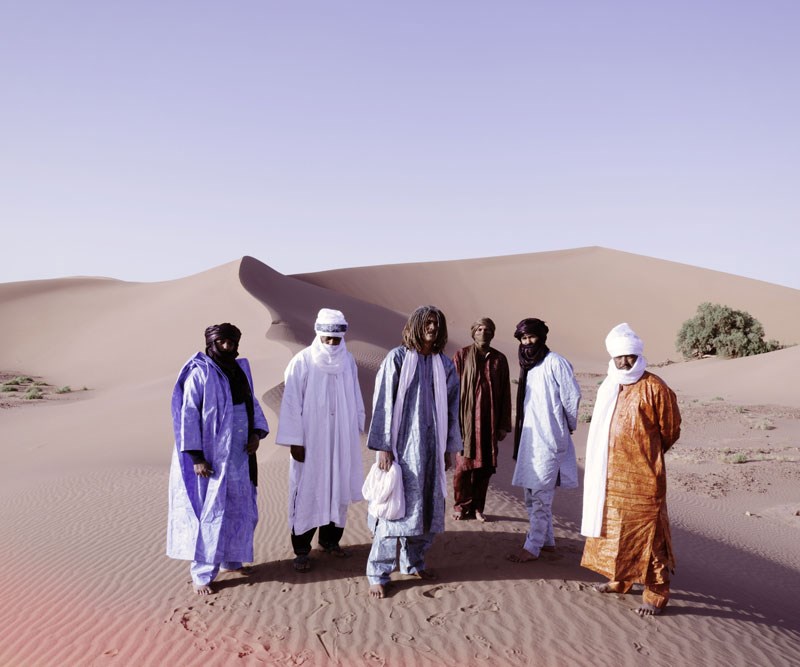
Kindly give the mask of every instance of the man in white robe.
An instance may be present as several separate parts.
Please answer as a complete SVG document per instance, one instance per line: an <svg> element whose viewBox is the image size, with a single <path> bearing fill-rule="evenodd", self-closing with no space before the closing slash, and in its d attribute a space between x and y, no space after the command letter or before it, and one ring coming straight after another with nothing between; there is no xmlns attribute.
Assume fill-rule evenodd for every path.
<svg viewBox="0 0 800 667"><path fill-rule="evenodd" d="M403 345L391 350L382 363L376 378L373 415L368 436L368 448L378 451L378 465L386 472L395 464L401 468L406 514L395 520L367 517L374 537L367 565L370 597L385 598L392 571L397 567L398 541L400 572L424 579L433 578L433 573L426 567L425 558L436 533L443 532L447 489L445 471L451 467L452 454L463 449L459 423L459 377L452 360L443 354L447 339L446 319L440 310L432 306L422 306L412 314L403 330Z"/></svg>
<svg viewBox="0 0 800 667"><path fill-rule="evenodd" d="M362 500L363 468L359 434L364 432L365 413L355 360L347 349L344 337L348 325L341 311L323 308L319 312L315 325L315 338L311 345L294 356L285 372L285 387L280 412L276 443L291 448L288 518L294 554L294 569L303 572L309 570L312 538L319 527L319 544L323 551L342 558L349 554L340 547L350 503Z"/></svg>
<svg viewBox="0 0 800 667"><path fill-rule="evenodd" d="M515 336L520 342L518 355L521 371L518 389L514 456L516 463L512 484L523 488L530 524L523 548L507 556L510 561L521 563L538 559L542 551L556 551L552 518L552 505L556 486L575 489L578 485L576 455L571 435L576 428L581 393L571 365L565 358L550 350L546 344L549 328L541 319L527 318L517 325Z"/></svg>

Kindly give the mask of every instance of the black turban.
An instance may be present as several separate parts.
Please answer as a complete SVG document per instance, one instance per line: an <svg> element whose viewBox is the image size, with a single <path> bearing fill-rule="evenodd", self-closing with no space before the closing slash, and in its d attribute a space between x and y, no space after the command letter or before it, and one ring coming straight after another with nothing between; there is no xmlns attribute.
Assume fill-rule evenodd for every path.
<svg viewBox="0 0 800 667"><path fill-rule="evenodd" d="M545 343L549 329L544 321L537 318L526 318L519 322L516 327L514 335L517 340L521 339L523 335L527 334L536 336L539 340L540 343Z"/></svg>
<svg viewBox="0 0 800 667"><path fill-rule="evenodd" d="M223 323L216 325L212 325L206 328L205 333L206 345L210 346L214 341L227 338L238 344L241 338L241 331L235 325L228 323Z"/></svg>

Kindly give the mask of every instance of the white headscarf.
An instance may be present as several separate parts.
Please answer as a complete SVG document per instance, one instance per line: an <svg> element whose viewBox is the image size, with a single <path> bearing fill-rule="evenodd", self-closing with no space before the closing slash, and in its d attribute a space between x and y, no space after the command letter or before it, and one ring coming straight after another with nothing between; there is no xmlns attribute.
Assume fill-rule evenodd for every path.
<svg viewBox="0 0 800 667"><path fill-rule="evenodd" d="M347 355L347 348L344 337L348 324L342 312L337 310L324 308L319 311L314 328L316 334L311 345L312 358L315 364L327 373L334 374L340 373L344 367ZM322 342L319 336L334 337L342 339L338 345L329 345Z"/></svg>
<svg viewBox="0 0 800 667"><path fill-rule="evenodd" d="M609 362L607 376L598 390L587 440L586 457L584 480L584 496L581 534L590 537L601 537L606 488L610 423L614 412L621 385L632 385L641 378L648 363L643 355L643 342L627 323L622 323L613 328L606 338L606 348L612 358ZM631 370L617 370L613 357L637 354L637 359Z"/></svg>

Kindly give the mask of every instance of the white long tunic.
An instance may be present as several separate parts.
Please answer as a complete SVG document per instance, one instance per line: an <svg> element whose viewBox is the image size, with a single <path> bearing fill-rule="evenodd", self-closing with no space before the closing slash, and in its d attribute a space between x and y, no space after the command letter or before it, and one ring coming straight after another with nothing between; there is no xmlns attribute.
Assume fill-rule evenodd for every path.
<svg viewBox="0 0 800 667"><path fill-rule="evenodd" d="M285 446L300 445L305 448L305 460L302 464L291 458L288 515L289 528L299 535L311 529L332 523L344 528L349 504L363 499L361 493L364 477L359 434L364 432L365 412L355 361L350 353L344 350L345 360L339 373L331 373L316 365L310 347L299 352L290 362L285 371L285 389L281 405L276 444Z"/></svg>
<svg viewBox="0 0 800 667"><path fill-rule="evenodd" d="M576 455L570 432L576 429L581 392L570 362L551 350L541 363L531 369L527 375L522 429L516 465L512 481L513 485L535 490L549 490L555 488L557 481L563 488L574 488L578 486Z"/></svg>

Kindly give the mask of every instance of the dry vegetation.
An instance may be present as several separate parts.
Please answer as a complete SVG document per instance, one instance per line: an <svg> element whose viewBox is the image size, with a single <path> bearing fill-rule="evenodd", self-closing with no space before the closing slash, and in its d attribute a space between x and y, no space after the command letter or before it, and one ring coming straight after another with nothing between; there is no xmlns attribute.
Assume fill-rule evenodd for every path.
<svg viewBox="0 0 800 667"><path fill-rule="evenodd" d="M11 372L0 371L0 408L10 408L17 407L27 404L34 404L41 401L58 400L73 394L76 390L68 386L58 387L47 382L40 377ZM87 391L86 386L77 391Z"/></svg>

